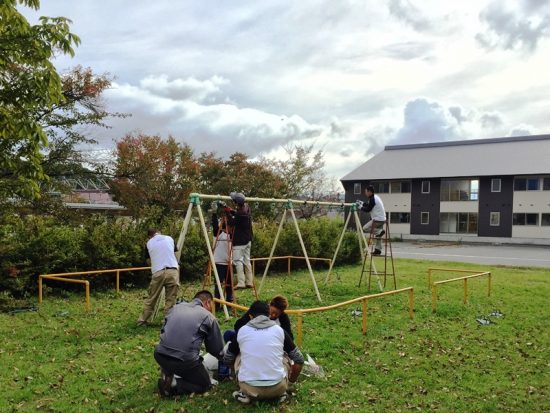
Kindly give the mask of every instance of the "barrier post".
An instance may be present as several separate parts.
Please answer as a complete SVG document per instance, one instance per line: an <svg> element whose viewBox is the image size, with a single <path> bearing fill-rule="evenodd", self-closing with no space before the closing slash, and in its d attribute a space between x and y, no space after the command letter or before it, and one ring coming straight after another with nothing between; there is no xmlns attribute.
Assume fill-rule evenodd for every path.
<svg viewBox="0 0 550 413"><path fill-rule="evenodd" d="M368 305L368 301L369 300L366 299L362 300L362 329L363 335L366 335L367 325L367 315Z"/></svg>
<svg viewBox="0 0 550 413"><path fill-rule="evenodd" d="M467 282L467 278L464 278L464 294L463 303L465 304L467 303L468 287Z"/></svg>
<svg viewBox="0 0 550 413"><path fill-rule="evenodd" d="M303 318L303 314L304 313L300 312L297 317L298 317L297 330L297 344L300 348L302 344L302 338L303 334L302 330Z"/></svg>
<svg viewBox="0 0 550 413"><path fill-rule="evenodd" d="M491 294L491 272L488 272L488 296L492 295Z"/></svg>
<svg viewBox="0 0 550 413"><path fill-rule="evenodd" d="M38 284L38 303L41 304L43 300L43 290L42 279L42 275L39 275Z"/></svg>
<svg viewBox="0 0 550 413"><path fill-rule="evenodd" d="M116 292L119 293L120 291L120 270L117 270L116 273Z"/></svg>
<svg viewBox="0 0 550 413"><path fill-rule="evenodd" d="M435 312L436 312L437 302L437 284L433 284L432 287L432 311Z"/></svg>
<svg viewBox="0 0 550 413"><path fill-rule="evenodd" d="M411 320L413 319L414 315L414 292L412 288L410 291L409 289L409 315Z"/></svg>
<svg viewBox="0 0 550 413"><path fill-rule="evenodd" d="M86 310L89 311L90 311L90 285L89 281L86 280L85 282L85 286L86 304Z"/></svg>

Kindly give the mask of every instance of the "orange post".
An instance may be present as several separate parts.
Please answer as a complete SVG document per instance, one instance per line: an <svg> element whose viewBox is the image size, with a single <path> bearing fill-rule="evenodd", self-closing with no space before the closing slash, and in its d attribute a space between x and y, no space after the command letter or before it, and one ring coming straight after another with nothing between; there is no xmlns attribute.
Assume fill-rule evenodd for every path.
<svg viewBox="0 0 550 413"><path fill-rule="evenodd" d="M287 258L288 275L289 276L290 276L291 270L291 258L289 255Z"/></svg>
<svg viewBox="0 0 550 413"><path fill-rule="evenodd" d="M43 299L43 290L42 279L42 275L39 275L38 284L38 303L41 304Z"/></svg>
<svg viewBox="0 0 550 413"><path fill-rule="evenodd" d="M464 278L464 294L463 303L466 304L467 302L468 287L467 282L467 278Z"/></svg>
<svg viewBox="0 0 550 413"><path fill-rule="evenodd" d="M116 273L116 290L118 294L120 291L120 270L117 270Z"/></svg>
<svg viewBox="0 0 550 413"><path fill-rule="evenodd" d="M411 320L413 319L414 315L414 292L412 288L409 291L409 315Z"/></svg>
<svg viewBox="0 0 550 413"><path fill-rule="evenodd" d="M488 272L488 296L492 295L491 294L491 272Z"/></svg>
<svg viewBox="0 0 550 413"><path fill-rule="evenodd" d="M303 318L303 313L299 312L301 313L298 313L297 334L297 344L300 348L302 344L303 330L302 332Z"/></svg>

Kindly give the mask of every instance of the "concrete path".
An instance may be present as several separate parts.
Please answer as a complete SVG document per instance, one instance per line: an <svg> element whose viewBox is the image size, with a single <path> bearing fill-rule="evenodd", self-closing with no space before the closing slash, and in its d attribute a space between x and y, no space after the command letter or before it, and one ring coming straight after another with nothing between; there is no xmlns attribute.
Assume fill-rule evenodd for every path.
<svg viewBox="0 0 550 413"><path fill-rule="evenodd" d="M498 245L453 243L428 241L410 242L396 242L392 243L394 258L404 258L443 261L450 261L496 265L531 267L545 267L550 269L550 247L544 246Z"/></svg>

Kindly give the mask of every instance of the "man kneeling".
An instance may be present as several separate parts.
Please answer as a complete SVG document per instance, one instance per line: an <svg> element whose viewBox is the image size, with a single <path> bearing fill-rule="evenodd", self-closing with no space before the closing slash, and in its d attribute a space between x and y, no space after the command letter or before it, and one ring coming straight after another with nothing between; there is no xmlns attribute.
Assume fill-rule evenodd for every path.
<svg viewBox="0 0 550 413"><path fill-rule="evenodd" d="M303 355L294 343L291 337L274 321L269 318L269 307L267 303L260 301L255 301L250 307L249 312L251 320L237 332L237 343L232 343L226 356L226 361L231 361L235 354L240 353L235 360L235 368L240 390L233 393L234 398L243 403L249 403L253 400L261 400L279 398L284 398L289 384L296 381L302 369L304 361ZM291 366L291 359L294 363Z"/></svg>
<svg viewBox="0 0 550 413"><path fill-rule="evenodd" d="M203 341L208 353L219 359L223 349L223 343L218 323L211 312L213 296L209 291L204 290L197 293L191 303L181 303L174 306L168 314L161 332L160 342L155 349L154 356L163 373L163 378L159 380L159 391L164 397L178 394L201 393L207 391L211 386L211 380L203 364L199 352Z"/></svg>

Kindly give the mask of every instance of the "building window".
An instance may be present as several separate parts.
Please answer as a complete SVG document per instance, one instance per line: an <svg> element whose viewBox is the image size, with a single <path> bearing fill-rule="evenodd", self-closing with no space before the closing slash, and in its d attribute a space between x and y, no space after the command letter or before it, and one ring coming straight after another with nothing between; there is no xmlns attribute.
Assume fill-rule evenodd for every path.
<svg viewBox="0 0 550 413"><path fill-rule="evenodd" d="M543 181L543 190L550 190L550 178L544 178Z"/></svg>
<svg viewBox="0 0 550 413"><path fill-rule="evenodd" d="M513 225L522 226L538 226L538 222L539 214L535 213L514 213L513 216Z"/></svg>
<svg viewBox="0 0 550 413"><path fill-rule="evenodd" d="M430 192L430 181L422 181L421 192L421 193L425 194L429 194Z"/></svg>
<svg viewBox="0 0 550 413"><path fill-rule="evenodd" d="M428 225L429 223L429 212L421 212L421 224L424 225Z"/></svg>
<svg viewBox="0 0 550 413"><path fill-rule="evenodd" d="M541 226L550 226L550 213L542 213L541 216Z"/></svg>
<svg viewBox="0 0 550 413"><path fill-rule="evenodd" d="M478 224L478 213L440 213L440 233L464 233L477 234Z"/></svg>
<svg viewBox="0 0 550 413"><path fill-rule="evenodd" d="M354 194L357 195L361 195L361 183L354 183Z"/></svg>
<svg viewBox="0 0 550 413"><path fill-rule="evenodd" d="M515 178L514 181L514 191L535 191L539 190L540 186L540 178L530 177L528 178Z"/></svg>
<svg viewBox="0 0 550 413"><path fill-rule="evenodd" d="M375 193L389 193L389 189L390 187L389 182L375 182L370 184L374 187Z"/></svg>
<svg viewBox="0 0 550 413"><path fill-rule="evenodd" d="M499 178L495 178L491 180L491 192L501 192L501 179Z"/></svg>
<svg viewBox="0 0 550 413"><path fill-rule="evenodd" d="M444 202L447 201L474 201L478 199L479 185L479 181L474 179L475 180L441 180L441 187L440 200Z"/></svg>
<svg viewBox="0 0 550 413"><path fill-rule="evenodd" d="M500 226L500 212L490 212L490 226Z"/></svg>
<svg viewBox="0 0 550 413"><path fill-rule="evenodd" d="M391 193L409 193L411 192L410 187L410 182L408 181L394 181L396 182L391 182L390 187Z"/></svg>
<svg viewBox="0 0 550 413"><path fill-rule="evenodd" d="M391 212L390 215L390 223L394 224L405 223L410 223L410 213L404 212Z"/></svg>

